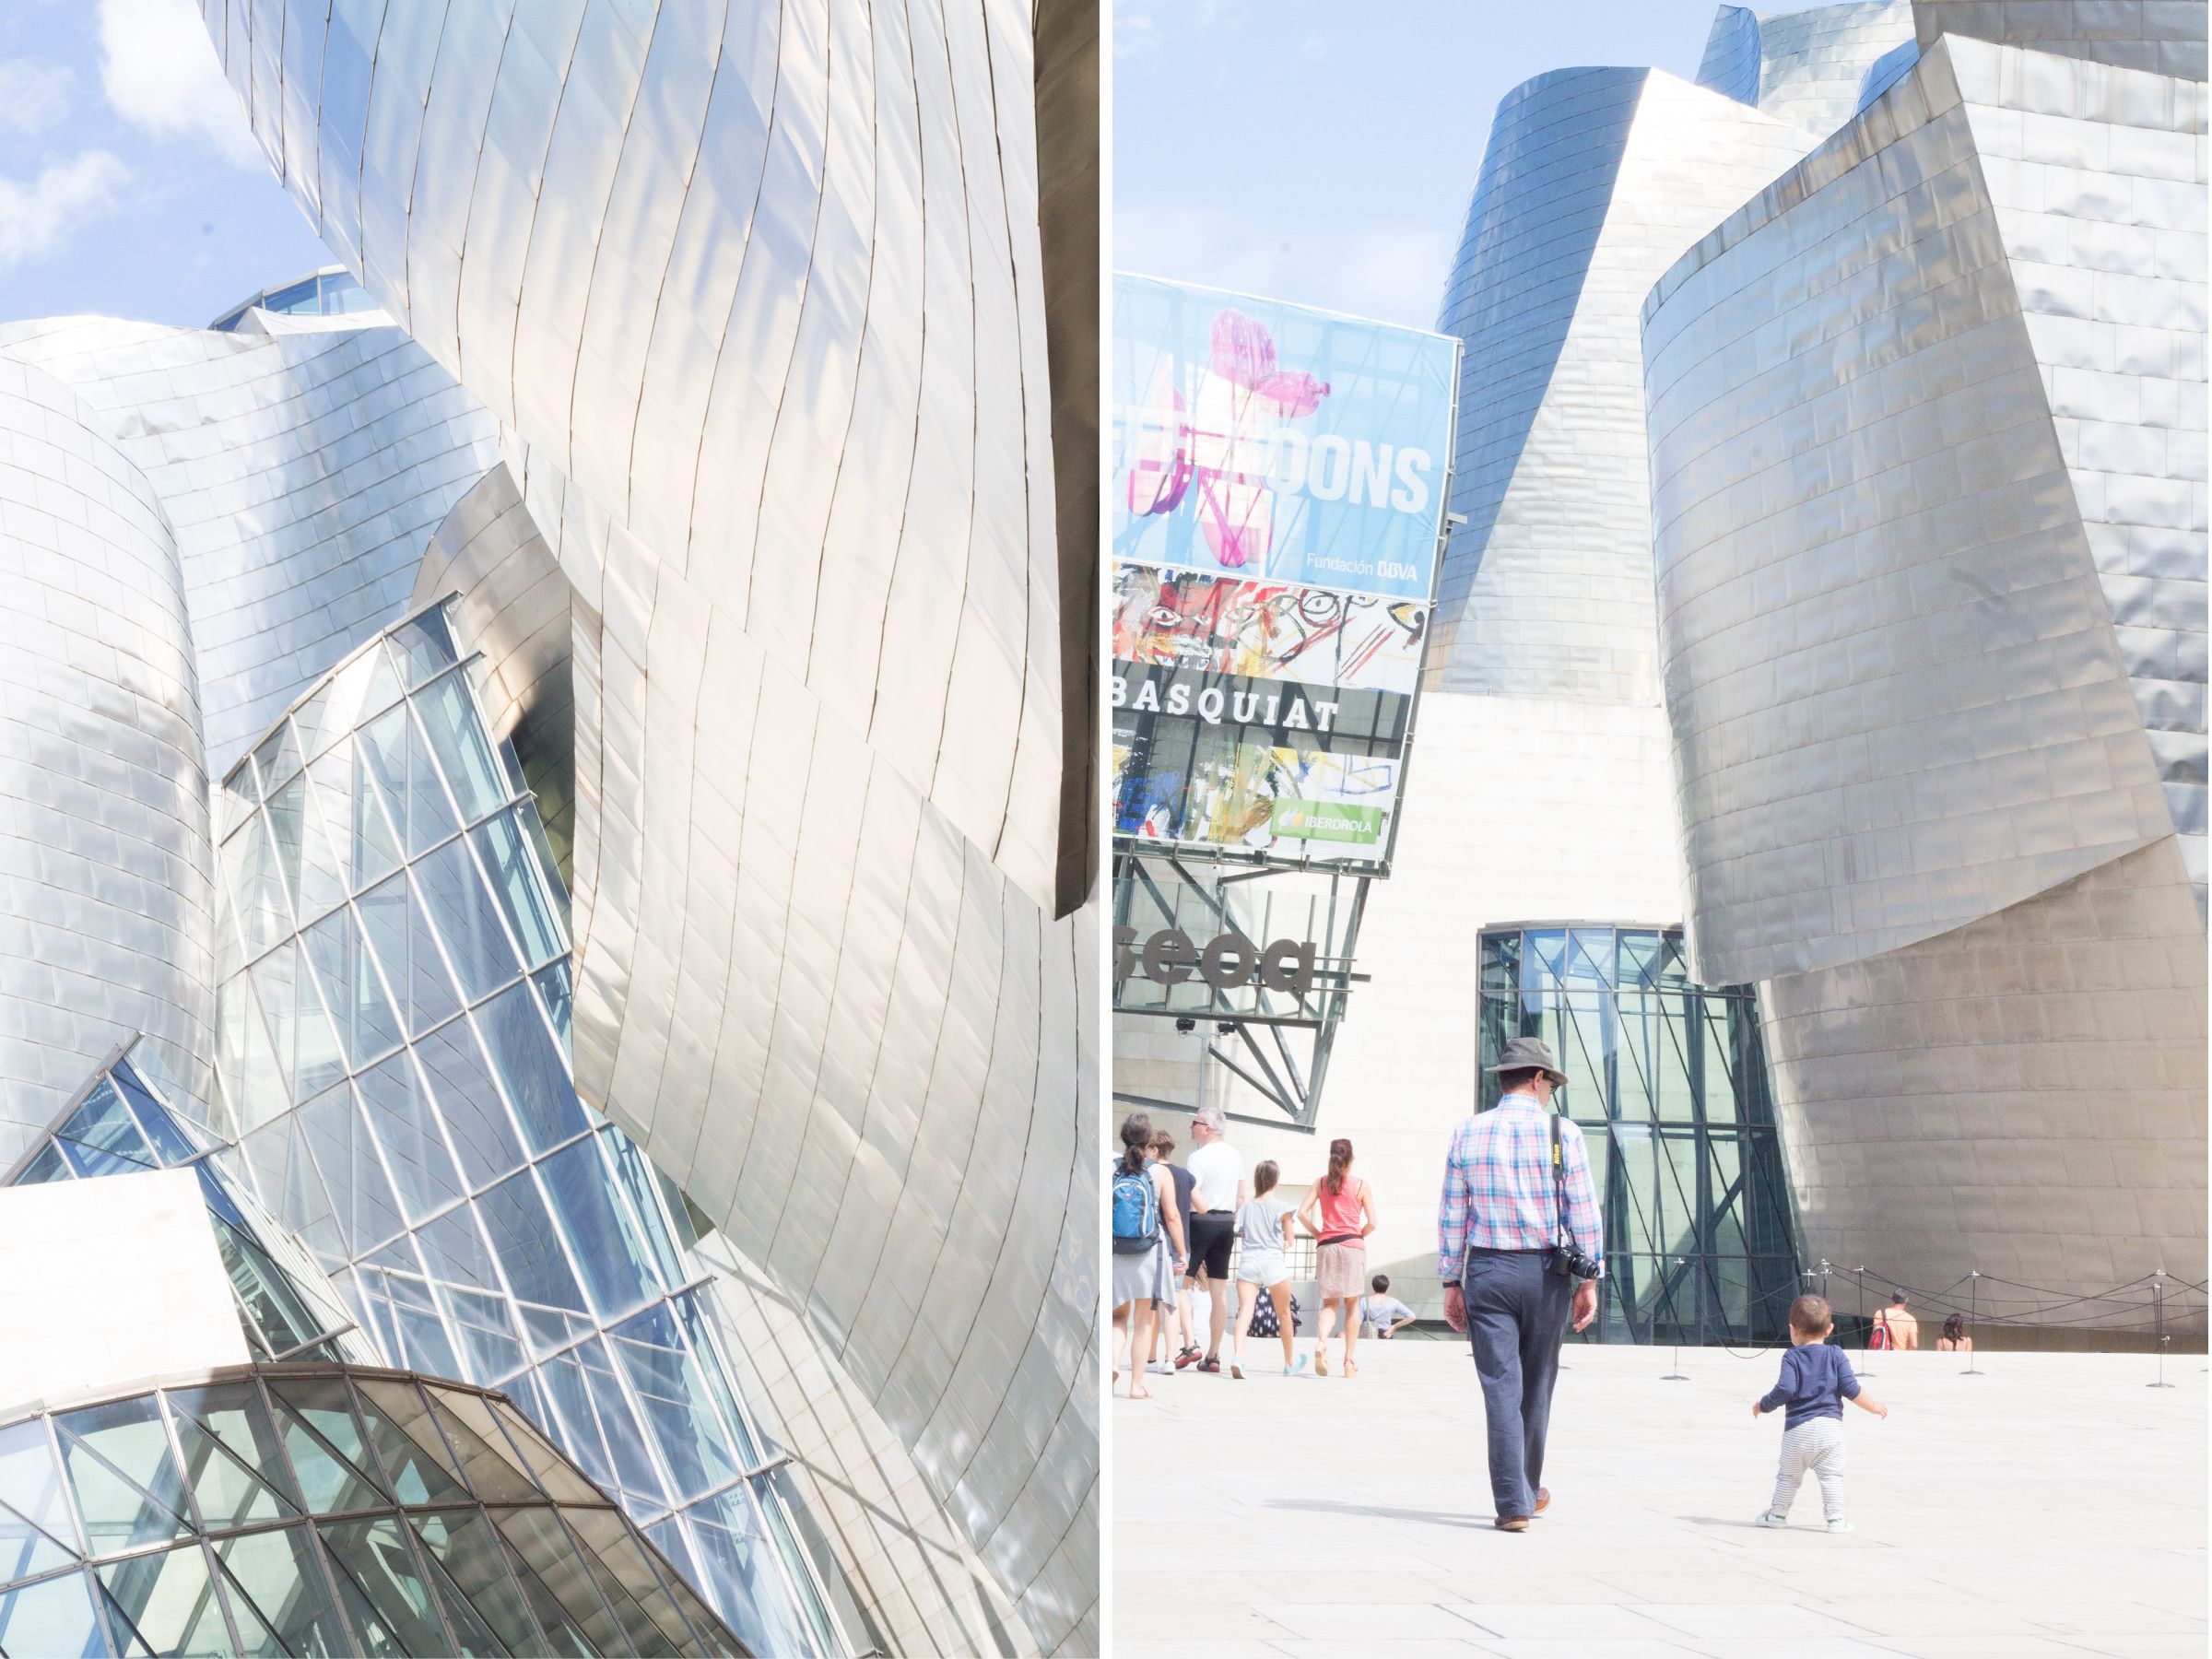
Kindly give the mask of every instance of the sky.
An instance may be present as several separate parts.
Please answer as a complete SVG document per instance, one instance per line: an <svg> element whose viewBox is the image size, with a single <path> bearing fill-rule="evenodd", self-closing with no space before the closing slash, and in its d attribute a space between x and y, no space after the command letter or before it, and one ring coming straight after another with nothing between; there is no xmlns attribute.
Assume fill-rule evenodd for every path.
<svg viewBox="0 0 2212 1659"><path fill-rule="evenodd" d="M1118 267L1432 329L1496 104L1514 85L1547 70L1581 65L1652 65L1694 81L1717 0L1116 0L1112 63L1112 262ZM1790 0L1766 0L1765 13L1803 9Z"/></svg>
<svg viewBox="0 0 2212 1659"><path fill-rule="evenodd" d="M181 325L203 325L254 291L333 262L248 134L243 110L225 81L194 0L0 0L0 322L87 312Z"/></svg>

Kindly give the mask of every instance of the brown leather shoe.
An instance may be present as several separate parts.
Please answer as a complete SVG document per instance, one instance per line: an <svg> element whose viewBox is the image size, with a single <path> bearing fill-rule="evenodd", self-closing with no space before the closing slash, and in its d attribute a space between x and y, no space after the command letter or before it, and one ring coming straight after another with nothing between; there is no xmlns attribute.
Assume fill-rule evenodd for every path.
<svg viewBox="0 0 2212 1659"><path fill-rule="evenodd" d="M1551 1499L1548 1489L1540 1487L1537 1490L1534 1509L1535 1514L1541 1515L1548 1506Z"/></svg>
<svg viewBox="0 0 2212 1659"><path fill-rule="evenodd" d="M1494 1526L1499 1530L1515 1533L1526 1532L1531 1524L1531 1517L1525 1516L1498 1517L1494 1522Z"/></svg>

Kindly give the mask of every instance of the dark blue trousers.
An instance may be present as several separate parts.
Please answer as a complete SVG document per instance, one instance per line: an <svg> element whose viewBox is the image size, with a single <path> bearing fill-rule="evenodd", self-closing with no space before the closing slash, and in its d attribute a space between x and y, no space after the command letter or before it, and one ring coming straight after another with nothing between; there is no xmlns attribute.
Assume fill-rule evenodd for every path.
<svg viewBox="0 0 2212 1659"><path fill-rule="evenodd" d="M1499 1517L1533 1515L1543 1466L1549 1412L1561 1347L1571 1312L1572 1281L1545 1270L1547 1252L1470 1249L1463 1286L1471 1347L1482 1384L1488 1430L1488 1460L1496 1512Z"/></svg>

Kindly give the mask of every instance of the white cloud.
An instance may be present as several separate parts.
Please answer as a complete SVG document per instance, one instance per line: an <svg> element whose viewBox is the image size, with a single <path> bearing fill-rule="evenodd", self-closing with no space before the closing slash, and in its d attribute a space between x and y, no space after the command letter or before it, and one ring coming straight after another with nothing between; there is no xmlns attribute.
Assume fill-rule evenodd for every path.
<svg viewBox="0 0 2212 1659"><path fill-rule="evenodd" d="M87 151L67 161L48 165L29 185L0 177L0 269L51 253L69 231L111 206L117 191L130 177L120 159L105 151Z"/></svg>
<svg viewBox="0 0 2212 1659"><path fill-rule="evenodd" d="M74 77L67 65L39 59L0 59L0 129L28 136L41 133L65 118L70 108L70 90Z"/></svg>
<svg viewBox="0 0 2212 1659"><path fill-rule="evenodd" d="M223 76L218 58L194 0L100 0L99 21L102 85L109 102L120 117L156 135L198 136L235 165L258 169L264 165L239 100Z"/></svg>

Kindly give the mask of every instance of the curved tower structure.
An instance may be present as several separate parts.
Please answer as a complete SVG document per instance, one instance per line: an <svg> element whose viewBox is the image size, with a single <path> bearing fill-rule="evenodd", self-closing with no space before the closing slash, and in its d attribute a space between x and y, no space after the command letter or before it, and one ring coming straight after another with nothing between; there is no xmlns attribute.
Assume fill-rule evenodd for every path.
<svg viewBox="0 0 2212 1659"><path fill-rule="evenodd" d="M2204 453L2206 90L2201 83L1946 35L1858 117L1684 256L1654 288L1643 316L1665 671L1689 880L1692 968L1700 977L1760 982L1777 1095L1811 1251L1937 1285L1970 1268L2064 1291L2091 1291L2161 1269L2194 1280L2204 1266L2206 512Z"/></svg>
<svg viewBox="0 0 2212 1659"><path fill-rule="evenodd" d="M213 1058L211 843L199 698L177 541L157 489L75 393L50 375L0 353L0 1167L14 1163L112 1049L142 1031L159 1067L203 1090Z"/></svg>

